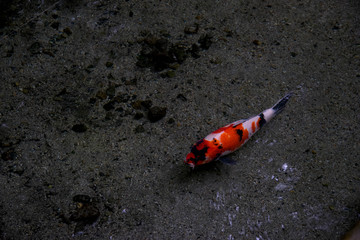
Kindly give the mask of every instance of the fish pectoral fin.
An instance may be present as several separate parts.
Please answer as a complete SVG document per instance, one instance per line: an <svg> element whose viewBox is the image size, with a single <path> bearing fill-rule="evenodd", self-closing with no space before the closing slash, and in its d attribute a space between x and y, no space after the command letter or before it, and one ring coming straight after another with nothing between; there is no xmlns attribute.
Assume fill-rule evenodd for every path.
<svg viewBox="0 0 360 240"><path fill-rule="evenodd" d="M219 160L220 161L226 164L232 165L236 165L237 163L236 161L231 158L226 156L227 157L220 157Z"/></svg>

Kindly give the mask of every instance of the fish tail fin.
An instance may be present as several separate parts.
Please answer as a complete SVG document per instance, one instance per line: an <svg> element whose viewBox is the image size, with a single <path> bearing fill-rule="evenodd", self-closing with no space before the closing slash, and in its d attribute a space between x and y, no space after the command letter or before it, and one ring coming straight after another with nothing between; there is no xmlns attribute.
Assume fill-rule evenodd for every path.
<svg viewBox="0 0 360 240"><path fill-rule="evenodd" d="M291 92L290 92L277 102L272 108L273 112L274 110L274 115L276 115L280 113L284 108L289 99L292 97L293 93Z"/></svg>

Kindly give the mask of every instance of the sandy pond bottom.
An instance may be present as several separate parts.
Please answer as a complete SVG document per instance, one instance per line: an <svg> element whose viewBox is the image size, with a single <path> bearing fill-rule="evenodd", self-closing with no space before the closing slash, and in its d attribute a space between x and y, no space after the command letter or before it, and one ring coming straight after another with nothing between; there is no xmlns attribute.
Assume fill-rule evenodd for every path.
<svg viewBox="0 0 360 240"><path fill-rule="evenodd" d="M12 1L2 4L0 38L0 97L0 239L338 239L359 221L360 192L359 97L360 88L359 53L359 3L355 1L306 1L227 1L223 3L216 1L63 1ZM295 92L285 110L262 129L241 149L230 156L238 164L228 165L217 162L193 171L182 163L192 144L212 131L233 121L252 116L271 106L289 91Z"/></svg>

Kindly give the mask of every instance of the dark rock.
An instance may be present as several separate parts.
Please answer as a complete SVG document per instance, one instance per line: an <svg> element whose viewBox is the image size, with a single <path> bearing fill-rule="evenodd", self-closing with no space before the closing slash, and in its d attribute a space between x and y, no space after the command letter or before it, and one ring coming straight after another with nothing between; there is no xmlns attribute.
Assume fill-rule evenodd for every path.
<svg viewBox="0 0 360 240"><path fill-rule="evenodd" d="M67 90L65 89L67 88L63 88L60 92L53 97L53 100L56 101L63 101L64 99L65 97L66 99L66 94L68 94Z"/></svg>
<svg viewBox="0 0 360 240"><path fill-rule="evenodd" d="M58 30L58 29L60 25L60 23L58 22L53 22L50 26L55 29Z"/></svg>
<svg viewBox="0 0 360 240"><path fill-rule="evenodd" d="M263 43L262 42L258 40L254 40L253 43L254 45L259 46Z"/></svg>
<svg viewBox="0 0 360 240"><path fill-rule="evenodd" d="M89 99L89 103L91 104L95 104L96 102L96 98L93 97Z"/></svg>
<svg viewBox="0 0 360 240"><path fill-rule="evenodd" d="M171 78L175 77L175 71L171 70L161 73L161 77L165 78L168 77L166 78Z"/></svg>
<svg viewBox="0 0 360 240"><path fill-rule="evenodd" d="M124 108L121 106L117 108L116 107L115 111L121 113L125 112L124 111Z"/></svg>
<svg viewBox="0 0 360 240"><path fill-rule="evenodd" d="M200 53L198 52L200 52L200 48L197 44L193 44L190 50L191 56L194 58L198 58L200 57Z"/></svg>
<svg viewBox="0 0 360 240"><path fill-rule="evenodd" d="M205 34L201 36L196 44L195 43L191 45L187 42L183 42L171 43L168 39L172 36L163 37L159 38L147 33L145 38L137 42L142 43L142 49L138 55L136 65L143 68L150 68L154 71L158 72L176 65L183 63L190 55L196 58L200 57L199 53L200 49L207 50L211 46L212 42L212 38L209 34ZM198 25L194 24L193 26L189 26L184 29L185 33L192 34L198 32ZM162 34L162 36L166 36L168 34ZM162 76L167 76L163 74Z"/></svg>
<svg viewBox="0 0 360 240"><path fill-rule="evenodd" d="M149 109L152 105L152 101L150 100L146 100L140 101L142 100L138 100L132 103L132 107L137 110L139 110L143 108L145 109Z"/></svg>
<svg viewBox="0 0 360 240"><path fill-rule="evenodd" d="M85 71L89 73L93 71L95 67L93 64L88 65L85 69Z"/></svg>
<svg viewBox="0 0 360 240"><path fill-rule="evenodd" d="M14 164L8 167L9 171L9 172L14 173L20 176L24 173L25 169L24 168L21 164Z"/></svg>
<svg viewBox="0 0 360 240"><path fill-rule="evenodd" d="M136 112L136 115L135 113L134 119L138 120L142 118L144 115L144 114L140 112Z"/></svg>
<svg viewBox="0 0 360 240"><path fill-rule="evenodd" d="M124 116L131 115L133 112L129 109L125 109L124 114Z"/></svg>
<svg viewBox="0 0 360 240"><path fill-rule="evenodd" d="M104 105L103 104L103 108L107 111L113 110L115 107L114 106L115 102L114 101L110 101Z"/></svg>
<svg viewBox="0 0 360 240"><path fill-rule="evenodd" d="M137 84L137 80L138 79L134 78L130 80L126 80L125 78L124 84L128 86L136 86Z"/></svg>
<svg viewBox="0 0 360 240"><path fill-rule="evenodd" d="M132 103L132 107L137 110L140 110L142 106L141 103L141 102L142 101L138 100Z"/></svg>
<svg viewBox="0 0 360 240"><path fill-rule="evenodd" d="M10 141L6 141L0 140L0 148L10 147L14 145L16 143L14 143ZM5 139L8 140L10 139Z"/></svg>
<svg viewBox="0 0 360 240"><path fill-rule="evenodd" d="M77 195L73 197L73 201L77 203L76 205L76 209L71 215L69 219L71 221L77 222L74 232L77 233L84 230L85 226L93 223L97 220L100 215L100 211L90 197L86 195Z"/></svg>
<svg viewBox="0 0 360 240"><path fill-rule="evenodd" d="M340 26L337 22L336 25L333 26L332 30L339 30L341 28L341 24Z"/></svg>
<svg viewBox="0 0 360 240"><path fill-rule="evenodd" d="M211 59L210 58L210 63L217 64L221 64L222 62L222 60L220 58L216 57Z"/></svg>
<svg viewBox="0 0 360 240"><path fill-rule="evenodd" d="M6 49L6 57L11 57L13 55L14 51L14 46L10 46L10 47Z"/></svg>
<svg viewBox="0 0 360 240"><path fill-rule="evenodd" d="M161 107L155 106L150 108L148 114L148 118L151 122L155 122L158 121L164 117L165 117L166 113L166 110L168 109Z"/></svg>
<svg viewBox="0 0 360 240"><path fill-rule="evenodd" d="M115 86L109 86L106 90L106 94L109 98L113 98L115 96L115 92L116 92Z"/></svg>
<svg viewBox="0 0 360 240"><path fill-rule="evenodd" d="M41 51L43 47L43 45L39 42L34 42L34 43L27 48L27 49L32 55L37 54L39 54Z"/></svg>
<svg viewBox="0 0 360 240"><path fill-rule="evenodd" d="M73 197L73 201L75 202L84 203L90 203L91 201L91 197L87 195L78 194L80 195L76 195Z"/></svg>
<svg viewBox="0 0 360 240"><path fill-rule="evenodd" d="M16 158L16 154L14 149L12 148L2 153L1 156L2 160L6 161L10 160L14 160Z"/></svg>
<svg viewBox="0 0 360 240"><path fill-rule="evenodd" d="M212 43L212 36L211 36L207 34L203 35L202 35L198 41L198 44L199 42L201 48L206 50L209 49Z"/></svg>
<svg viewBox="0 0 360 240"><path fill-rule="evenodd" d="M67 27L63 29L63 32L69 36L73 33L72 32L69 27Z"/></svg>
<svg viewBox="0 0 360 240"><path fill-rule="evenodd" d="M199 28L199 24L195 23L196 24L186 26L184 30L185 33L188 34L196 34L198 32Z"/></svg>
<svg viewBox="0 0 360 240"><path fill-rule="evenodd" d="M224 30L225 34L226 32L226 37L233 37L234 34L233 31L227 28L225 29Z"/></svg>
<svg viewBox="0 0 360 240"><path fill-rule="evenodd" d="M176 121L172 118L169 118L167 122L168 124L172 124Z"/></svg>
<svg viewBox="0 0 360 240"><path fill-rule="evenodd" d="M98 25L102 25L107 22L108 22L109 18L103 17L99 18L99 20L97 22Z"/></svg>
<svg viewBox="0 0 360 240"><path fill-rule="evenodd" d="M43 49L42 52L47 55L53 57L55 57L55 54L49 49Z"/></svg>
<svg viewBox="0 0 360 240"><path fill-rule="evenodd" d="M122 125L123 121L121 118L119 120L118 118L115 122L115 126L119 127L120 126Z"/></svg>
<svg viewBox="0 0 360 240"><path fill-rule="evenodd" d="M119 103L124 103L129 102L127 101L131 98L130 97L127 93L121 93L117 95L114 99L115 100Z"/></svg>
<svg viewBox="0 0 360 240"><path fill-rule="evenodd" d="M177 98L185 102L186 100L187 102L187 98L182 94L179 94L178 93Z"/></svg>
<svg viewBox="0 0 360 240"><path fill-rule="evenodd" d="M141 101L141 105L147 109L149 109L152 105L152 101L150 100L143 100L145 101Z"/></svg>
<svg viewBox="0 0 360 240"><path fill-rule="evenodd" d="M110 80L114 80L115 78L110 72L107 76L108 79Z"/></svg>
<svg viewBox="0 0 360 240"><path fill-rule="evenodd" d="M142 125L140 125L138 126L134 129L135 134L136 133L141 133L145 131L144 127Z"/></svg>
<svg viewBox="0 0 360 240"><path fill-rule="evenodd" d="M172 45L170 49L169 48L169 53L175 57L176 61L176 62L180 63L180 64L184 62L188 56L187 52L186 51L186 46L182 44L178 43L173 45ZM171 65L170 66L171 68Z"/></svg>
<svg viewBox="0 0 360 240"><path fill-rule="evenodd" d="M109 68L113 67L113 63L111 62L106 62L105 66L108 68Z"/></svg>
<svg viewBox="0 0 360 240"><path fill-rule="evenodd" d="M169 67L170 64L176 62L176 57L170 49L171 45L167 39L163 38L156 38L151 36L146 38L142 41L143 45L141 52L138 56L138 60L136 64L139 67L145 68L148 67L155 71L161 71Z"/></svg>
<svg viewBox="0 0 360 240"><path fill-rule="evenodd" d="M31 89L30 87L22 87L24 88L20 89L24 94L28 94Z"/></svg>
<svg viewBox="0 0 360 240"><path fill-rule="evenodd" d="M102 100L105 100L107 97L106 93L104 91L100 90L96 93L96 97Z"/></svg>
<svg viewBox="0 0 360 240"><path fill-rule="evenodd" d="M111 112L107 112L105 116L105 120L110 120L114 118L114 114Z"/></svg>
<svg viewBox="0 0 360 240"><path fill-rule="evenodd" d="M75 124L72 128L73 131L76 132L81 133L86 131L87 129L87 127L83 124Z"/></svg>
<svg viewBox="0 0 360 240"><path fill-rule="evenodd" d="M0 28L2 28L6 26L10 26L13 19L19 15L22 9L21 9L24 4L20 4L13 1L0 1Z"/></svg>

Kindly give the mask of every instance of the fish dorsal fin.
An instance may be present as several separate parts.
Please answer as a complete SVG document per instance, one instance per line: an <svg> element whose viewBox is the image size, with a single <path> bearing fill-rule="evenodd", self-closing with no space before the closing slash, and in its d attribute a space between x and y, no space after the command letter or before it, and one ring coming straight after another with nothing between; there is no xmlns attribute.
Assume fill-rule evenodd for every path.
<svg viewBox="0 0 360 240"><path fill-rule="evenodd" d="M246 119L241 119L237 121L236 121L230 124L231 125L232 124L233 126L234 127L235 127L240 124L245 122L246 121L248 120Z"/></svg>

